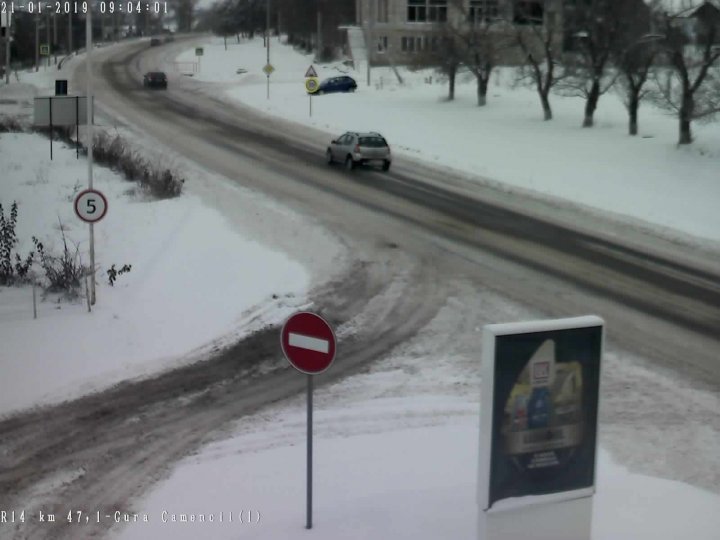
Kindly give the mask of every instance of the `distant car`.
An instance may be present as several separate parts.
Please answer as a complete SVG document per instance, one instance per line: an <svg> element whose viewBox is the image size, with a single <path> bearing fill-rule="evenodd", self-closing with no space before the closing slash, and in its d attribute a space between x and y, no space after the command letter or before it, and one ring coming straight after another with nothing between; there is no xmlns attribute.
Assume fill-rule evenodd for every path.
<svg viewBox="0 0 720 540"><path fill-rule="evenodd" d="M143 82L143 86L147 88L158 88L167 89L168 84L166 74L163 72L149 72L144 75Z"/></svg>
<svg viewBox="0 0 720 540"><path fill-rule="evenodd" d="M326 151L326 159L329 165L335 162L343 163L346 169L351 170L360 165L372 165L381 166L383 171L388 171L391 165L392 157L390 148L384 137L378 133L374 132L363 133L359 132L347 132L331 142Z"/></svg>
<svg viewBox="0 0 720 540"><path fill-rule="evenodd" d="M321 82L317 91L317 94L333 93L340 92L354 92L357 88L357 83L352 77L346 76L339 76L327 79Z"/></svg>
<svg viewBox="0 0 720 540"><path fill-rule="evenodd" d="M161 45L162 41L158 38L151 38L150 42L150 46L157 46Z"/></svg>
<svg viewBox="0 0 720 540"><path fill-rule="evenodd" d="M236 70L236 74L244 74L248 72L248 70L244 68L239 68Z"/></svg>

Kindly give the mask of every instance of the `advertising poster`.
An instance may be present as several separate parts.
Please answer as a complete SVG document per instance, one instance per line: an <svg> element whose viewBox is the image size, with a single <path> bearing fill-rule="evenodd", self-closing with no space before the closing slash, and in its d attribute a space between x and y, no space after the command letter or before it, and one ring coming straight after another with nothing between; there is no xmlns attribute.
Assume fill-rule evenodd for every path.
<svg viewBox="0 0 720 540"><path fill-rule="evenodd" d="M486 448L489 452L486 508L503 499L554 494L594 488L600 372L603 332L602 320L595 316L547 322L553 329L531 330L542 326L542 322L530 323L530 328L510 333L503 332L514 325L491 325L485 335L493 340L491 357L483 360L492 362L491 416L490 435Z"/></svg>

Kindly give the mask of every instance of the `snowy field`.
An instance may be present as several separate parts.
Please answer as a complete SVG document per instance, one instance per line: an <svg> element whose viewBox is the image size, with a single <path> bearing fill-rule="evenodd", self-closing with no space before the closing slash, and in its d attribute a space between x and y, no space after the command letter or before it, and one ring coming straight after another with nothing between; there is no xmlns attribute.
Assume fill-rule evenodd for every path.
<svg viewBox="0 0 720 540"><path fill-rule="evenodd" d="M95 226L98 300L91 315L81 298L74 302L60 301L52 294L39 301L37 320L33 320L31 287L0 288L0 341L2 345L0 391L0 413L77 395L194 359L215 347L221 347L241 324L251 308L262 304L267 322L279 320L289 312L283 305L302 303L309 279L305 269L285 256L243 236L222 215L203 205L199 199L187 194L175 199L159 201L145 199L132 183L101 167L94 167L95 186L109 199L109 210L104 220ZM31 134L1 134L0 139L0 158L3 174L0 196L7 217L13 200L19 204L17 252L25 254L32 248L31 237L35 234L50 252L58 254L62 247L60 222L73 250L76 243L86 265L88 261L88 228L74 214L72 200L87 183L87 165L85 159L76 160L75 151L55 142L53 162L49 158L49 140ZM118 269L125 264L133 265L130 273L119 276L113 288L108 283L106 271L114 263ZM257 212L263 203L260 198L246 194L247 205Z"/></svg>
<svg viewBox="0 0 720 540"><path fill-rule="evenodd" d="M311 118L303 76L313 59L275 41L271 41L271 62L276 69L271 78L270 101L266 99L265 77L261 70L266 58L261 39L238 44L229 38L227 52L221 39L213 39L205 46L198 80L223 82L221 89L229 96L264 112L316 127L335 135L350 130L381 131L396 154L462 170L515 193L529 190L542 196L554 197L647 224L673 238L677 233L720 242L720 213L716 210L720 195L720 122L708 125L694 124L695 143L689 148L677 148L677 120L647 103L640 110L640 135L634 138L627 136L627 114L618 95L611 92L600 99L594 129L581 129L583 105L582 99L551 96L555 119L544 123L536 92L524 88L512 89L512 74L509 70L493 75L486 108L476 107L474 80L467 74L460 75L454 102L446 102L447 88L431 70L413 73L401 68L406 85L400 86L393 72L385 67L372 70L372 86L366 86L366 75L338 65L315 65L321 79L347 72L359 82L358 92L313 97ZM185 51L177 60L195 61L194 50ZM238 67L248 70L246 74L235 74ZM432 76L432 85L424 81Z"/></svg>

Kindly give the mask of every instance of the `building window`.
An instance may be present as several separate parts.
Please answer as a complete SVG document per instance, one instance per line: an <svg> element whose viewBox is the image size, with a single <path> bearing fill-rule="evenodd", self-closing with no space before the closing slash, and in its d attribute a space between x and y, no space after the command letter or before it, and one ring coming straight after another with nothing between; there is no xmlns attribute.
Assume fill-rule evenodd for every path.
<svg viewBox="0 0 720 540"><path fill-rule="evenodd" d="M473 23L490 22L499 18L499 13L498 0L470 0L468 15L469 22Z"/></svg>
<svg viewBox="0 0 720 540"><path fill-rule="evenodd" d="M544 16L544 7L541 1L533 0L535 1L520 1L515 5L514 12L514 20L515 24L524 25L542 25Z"/></svg>
<svg viewBox="0 0 720 540"><path fill-rule="evenodd" d="M407 22L447 22L447 8L448 0L407 0Z"/></svg>
<svg viewBox="0 0 720 540"><path fill-rule="evenodd" d="M406 52L408 51L408 40L406 37L402 37L401 40L401 51Z"/></svg>
<svg viewBox="0 0 720 540"><path fill-rule="evenodd" d="M377 22L382 23L388 23L388 0L377 0Z"/></svg>
<svg viewBox="0 0 720 540"><path fill-rule="evenodd" d="M380 53L384 53L387 51L388 45L388 40L387 36L379 36L377 42L377 52Z"/></svg>

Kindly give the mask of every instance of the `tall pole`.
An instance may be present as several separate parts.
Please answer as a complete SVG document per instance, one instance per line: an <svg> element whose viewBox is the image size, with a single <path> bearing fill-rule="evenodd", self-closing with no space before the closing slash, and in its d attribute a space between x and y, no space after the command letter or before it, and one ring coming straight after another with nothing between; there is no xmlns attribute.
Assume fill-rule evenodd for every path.
<svg viewBox="0 0 720 540"><path fill-rule="evenodd" d="M266 0L267 4L266 5L266 53L267 56L266 61L266 66L270 66L270 6L271 0ZM267 75L267 87L266 98L269 99L270 97L270 72Z"/></svg>
<svg viewBox="0 0 720 540"><path fill-rule="evenodd" d="M86 95L87 147L88 179L88 188L93 190L93 116L92 112L93 108L92 60L92 48L93 50L92 35L91 4L88 4L88 8L86 16L86 58L87 88ZM89 223L90 245L90 261L91 271L90 294L90 302L93 306L96 301L95 270L94 224Z"/></svg>
<svg viewBox="0 0 720 540"><path fill-rule="evenodd" d="M53 42L54 62L57 66L57 55L58 41L57 36L58 38L57 19L56 14L54 11L52 15L53 27Z"/></svg>
<svg viewBox="0 0 720 540"><path fill-rule="evenodd" d="M5 43L6 47L5 53L6 55L5 61L6 65L5 74L5 80L6 84L9 84L10 76L11 52L11 28L12 20L11 13L7 12L6 15Z"/></svg>
<svg viewBox="0 0 720 540"><path fill-rule="evenodd" d="M371 56L374 45L373 30L374 32L374 9L375 3L371 1L368 4L368 37L366 45L367 67L367 86L371 86Z"/></svg>
<svg viewBox="0 0 720 540"><path fill-rule="evenodd" d="M73 32L72 17L72 13L70 10L68 13L68 28L67 51L67 55L71 54L73 50Z"/></svg>
<svg viewBox="0 0 720 540"><path fill-rule="evenodd" d="M317 17L317 54L319 59L322 60L323 56L322 28L322 12L318 10Z"/></svg>
<svg viewBox="0 0 720 540"><path fill-rule="evenodd" d="M37 73L39 70L39 57L40 49L39 26L39 19L40 15L36 15L35 20L35 49L36 47L35 56L35 69Z"/></svg>
<svg viewBox="0 0 720 540"><path fill-rule="evenodd" d="M51 57L51 35L50 14L50 10L46 10L46 30L47 52L47 66L50 67Z"/></svg>

